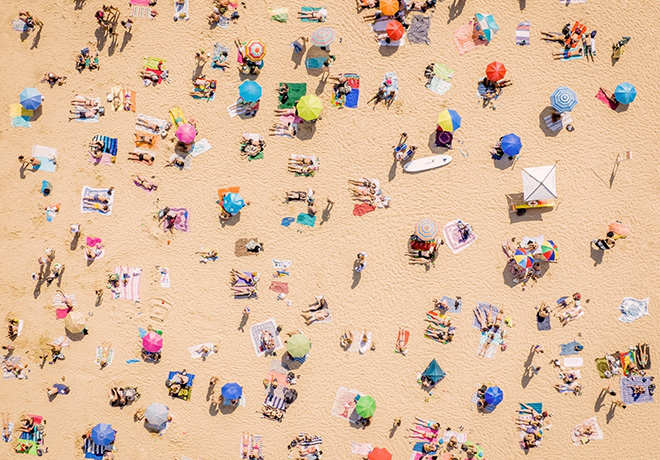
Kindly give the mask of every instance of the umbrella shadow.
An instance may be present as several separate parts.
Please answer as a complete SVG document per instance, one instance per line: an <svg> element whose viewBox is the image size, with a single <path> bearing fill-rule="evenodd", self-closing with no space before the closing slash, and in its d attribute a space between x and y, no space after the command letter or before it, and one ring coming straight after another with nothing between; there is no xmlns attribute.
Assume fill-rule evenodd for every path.
<svg viewBox="0 0 660 460"><path fill-rule="evenodd" d="M447 147L443 146L437 146L435 142L436 140L436 132L438 131L432 131L434 132L429 135L428 146L432 153L437 154L447 154L451 149Z"/></svg>
<svg viewBox="0 0 660 460"><path fill-rule="evenodd" d="M398 51L400 47L398 46L379 46L378 50L381 56L386 57L392 56L393 55Z"/></svg>
<svg viewBox="0 0 660 460"><path fill-rule="evenodd" d="M629 106L629 104L619 104L617 108L616 107L615 112L620 113L626 112L628 110Z"/></svg>
<svg viewBox="0 0 660 460"><path fill-rule="evenodd" d="M556 137L561 130L555 131L557 132L551 130L546 123L545 120L546 117L556 113L555 109L551 106L547 106L539 113L539 128L542 130L546 137Z"/></svg>
<svg viewBox="0 0 660 460"><path fill-rule="evenodd" d="M226 226L233 226L240 222L241 213L239 212L238 214L234 215L227 219L222 219L218 217L219 221L223 228Z"/></svg>
<svg viewBox="0 0 660 460"><path fill-rule="evenodd" d="M499 159L493 158L493 163L496 168L500 170L506 170L512 168L514 164L514 157L510 157L505 154L502 158Z"/></svg>
<svg viewBox="0 0 660 460"><path fill-rule="evenodd" d="M298 125L297 135L298 139L303 140L307 140L311 139L314 135L316 131L316 123L312 122L304 122Z"/></svg>
<svg viewBox="0 0 660 460"><path fill-rule="evenodd" d="M38 108L34 109L33 114L31 118L31 121L35 121L39 119L43 113L43 105L40 105Z"/></svg>

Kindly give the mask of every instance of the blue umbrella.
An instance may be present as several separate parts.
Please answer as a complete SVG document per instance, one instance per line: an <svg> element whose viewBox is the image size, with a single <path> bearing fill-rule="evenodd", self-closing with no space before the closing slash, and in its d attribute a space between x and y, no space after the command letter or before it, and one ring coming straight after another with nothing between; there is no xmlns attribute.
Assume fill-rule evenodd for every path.
<svg viewBox="0 0 660 460"><path fill-rule="evenodd" d="M38 108L41 104L43 99L41 93L37 89L32 87L28 87L23 90L20 94L20 103L25 109L30 110L34 110Z"/></svg>
<svg viewBox="0 0 660 460"><path fill-rule="evenodd" d="M435 383L439 382L441 380L445 377L445 372L441 368L435 359L433 359L421 375L427 377Z"/></svg>
<svg viewBox="0 0 660 460"><path fill-rule="evenodd" d="M91 431L91 438L94 443L101 446L107 446L115 440L116 430L113 429L110 424L98 423Z"/></svg>
<svg viewBox="0 0 660 460"><path fill-rule="evenodd" d="M481 29L486 40L490 42L494 36L499 30L499 27L495 21L492 15L483 16L485 15L476 12L475 17L478 23L478 28L477 30Z"/></svg>
<svg viewBox="0 0 660 460"><path fill-rule="evenodd" d="M633 102L637 94L636 89L632 84L625 82L618 85L615 90L614 94L615 98L619 103L624 104L629 104Z"/></svg>
<svg viewBox="0 0 660 460"><path fill-rule="evenodd" d="M553 108L559 112L570 112L577 105L578 101L577 94L573 90L565 86L563 86L556 89L552 94L550 98L551 102Z"/></svg>
<svg viewBox="0 0 660 460"><path fill-rule="evenodd" d="M222 205L223 207L228 213L233 215L237 213L245 206L245 202L239 194L235 193L227 193L224 197Z"/></svg>
<svg viewBox="0 0 660 460"><path fill-rule="evenodd" d="M512 133L509 133L502 138L500 142L500 147L504 153L510 157L515 156L519 154L522 147L522 145L520 137Z"/></svg>
<svg viewBox="0 0 660 460"><path fill-rule="evenodd" d="M245 80L239 87L239 96L247 102L256 102L261 98L262 94L262 88L257 82L249 80Z"/></svg>
<svg viewBox="0 0 660 460"><path fill-rule="evenodd" d="M489 387L485 393L484 398L487 404L495 406L501 402L503 398L503 394L502 390L498 387Z"/></svg>
<svg viewBox="0 0 660 460"><path fill-rule="evenodd" d="M242 394L242 387L236 383L227 383L221 388L221 392L222 396L226 399L231 400L239 399Z"/></svg>

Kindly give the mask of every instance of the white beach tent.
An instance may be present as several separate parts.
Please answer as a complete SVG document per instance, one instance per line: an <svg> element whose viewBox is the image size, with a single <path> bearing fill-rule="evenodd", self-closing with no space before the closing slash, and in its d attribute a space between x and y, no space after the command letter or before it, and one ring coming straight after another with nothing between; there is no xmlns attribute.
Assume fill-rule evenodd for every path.
<svg viewBox="0 0 660 460"><path fill-rule="evenodd" d="M522 175L524 198L525 202L544 200L551 200L557 198L556 185L556 173L555 165L527 168L522 169Z"/></svg>

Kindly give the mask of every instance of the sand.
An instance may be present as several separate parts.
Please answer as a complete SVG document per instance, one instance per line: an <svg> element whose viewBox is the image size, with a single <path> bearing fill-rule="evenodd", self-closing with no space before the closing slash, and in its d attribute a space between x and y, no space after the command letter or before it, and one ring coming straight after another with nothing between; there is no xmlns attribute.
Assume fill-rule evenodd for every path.
<svg viewBox="0 0 660 460"><path fill-rule="evenodd" d="M0 317L12 313L26 322L15 353L31 366L28 381L3 380L0 407L16 422L21 412L45 415L50 459L81 457L80 437L90 426L103 421L118 429L116 458L236 458L242 431L263 435L265 458L285 459L289 441L301 430L323 436L327 458L359 458L350 454L351 440L388 448L396 460L410 457L411 447L404 433L415 415L440 421L443 427L464 428L470 440L481 443L489 459L525 458L511 418L519 402L541 402L554 416L537 453L544 458L619 458L623 451L654 452L658 412L653 404L628 406L606 423L607 406L595 412L594 402L601 388L617 381L598 379L593 359L645 340L657 351L656 231L659 217L656 80L660 65L655 43L644 34L660 8L647 2L590 3L565 6L558 1L519 3L474 1L467 6L439 3L431 24L430 44L379 50L370 32L348 1L328 0L328 25L337 31L332 72L357 72L362 78L358 110L330 108L330 86L291 62L289 42L317 26L292 20L287 25L269 21L266 1L249 2L239 21L225 30L206 26L212 2L191 1L189 22L172 22L172 2L159 1L156 20L136 19L132 39L99 45L101 71L76 73L72 64L77 51L96 39L94 13L103 2L34 1L28 8L46 24L37 41L34 32L23 41L8 25L27 4L8 1L1 10L0 56L3 63L1 107L17 102L22 88L35 85L45 96L43 111L30 129L11 128L5 116L0 142L5 167L0 171L2 280ZM162 167L173 149L169 139L163 142L153 167L127 162L136 113L109 111L97 124L67 122L68 102L76 93L104 98L113 86L125 84L137 91L138 112L164 118L172 105L197 118L200 137L207 137L214 149L194 159L189 172ZM232 68L224 73L205 68L221 87L212 103L189 98L196 49L210 50L216 41L230 45L236 37L262 37L268 45L267 63L257 81L265 88L260 111L254 119L229 118L225 108L236 100L240 78L231 53ZM297 371L299 396L281 424L258 418L271 359L254 356L248 327L272 317L287 331L301 328L314 343L309 360ZM267 138L265 159L248 163L238 156L242 132L267 133L277 101L275 89L281 81L308 83L308 92L319 94L326 107L314 133L297 139ZM440 110L457 109L464 120L458 135L469 158L454 150L450 166L413 176L392 165L391 148L402 130L419 146L418 157L432 154L427 146ZM441 225L458 218L471 223L479 239L457 256L444 247L433 270L407 264L404 248L417 220L429 217ZM509 286L504 281L505 260L499 243L509 237L541 234L556 241L561 257L533 287ZM91 334L65 351L66 361L37 369L38 341L65 333L51 306L57 283L65 292L77 295L78 310L87 316ZM553 211L509 215L505 194L522 192L521 169L556 162L560 203ZM478 330L471 328L472 310L478 300L504 306L513 319L506 351L489 360L476 357ZM578 18L597 31L597 61L554 62L550 55L558 47L538 41L539 31L555 31ZM132 421L133 408L110 408L105 395L114 381L138 386L142 396L137 405L166 402L175 421L161 438ZM424 318L432 297L462 295L464 311L453 319L459 328L454 342L444 346L423 338ZM584 345L583 396L556 394L557 372L547 362L558 356L559 344L576 338ZM359 431L329 413L340 385L374 396L379 406L371 426ZM301 203L283 204L284 192L312 186L322 209L327 196L337 201L328 220L312 229L280 226L280 219L303 211ZM544 334L536 331L534 306L579 291L583 294L586 316ZM581 101L573 112L575 132L546 135L540 117L555 87L566 84L577 92ZM501 29L490 44L459 57L451 34L477 11L494 14ZM116 264L143 268L141 303L112 299L107 289L102 304L95 307L94 289L102 288ZM392 199L392 208L354 217L346 179L376 176ZM207 381L213 375L243 384L247 405L228 415L209 412ZM481 108L474 92L488 62L503 61L513 82L496 103L497 110ZM243 196L252 202L233 226L219 224L216 188L240 185ZM117 188L112 217L79 213L80 190L84 186ZM138 328L152 324L163 331L165 345L161 364L124 363L139 356ZM259 271L263 279L258 300L240 301L230 298L228 275L231 268ZM59 149L58 171L20 174L16 155L30 155L33 143ZM57 249L56 262L67 265L61 280L35 294L30 276L46 248ZM496 168L487 151L502 135L513 131L523 138L523 152L514 167ZM622 81L632 82L640 95L625 113L613 112L594 97L601 85L611 90ZM154 229L153 214L165 206L189 208L190 232L170 235ZM87 161L87 145L97 133L120 139L117 164L94 166ZM431 62L442 62L456 70L452 89L442 97L424 89L423 70ZM618 219L632 226L632 236L604 255L589 250L590 239L603 236L608 223ZM166 59L173 83L144 89L137 75L145 55ZM80 249L70 250L72 223L81 223L84 236L102 237L106 256L88 266ZM169 371L183 368L197 375L191 402L169 399L164 382ZM341 351L337 339L346 328L372 330L377 350L361 355ZM271 258L292 260L289 305L266 289L273 271ZM501 386L505 400L492 414L480 415L469 399L481 382ZM321 155L322 168L314 178L298 178L285 171L290 153ZM367 105L387 71L397 71L400 93L391 108ZM618 322L618 304L626 296L651 299L650 315L630 324ZM570 428L596 414L605 438L577 448L570 441ZM333 310L331 323L305 326L299 312L323 292ZM416 383L416 375L435 357L447 374L429 400ZM522 389L521 380L530 345L543 343L547 352L533 361L543 369ZM235 240L253 237L265 243L266 252L251 258L234 256ZM219 352L204 362L190 359L187 348L202 342L219 343ZM102 371L94 363L96 346L111 340L115 362ZM626 54L614 67L608 55L611 41L633 35ZM515 26L526 19L532 22L532 46L514 46ZM72 392L49 403L43 389L64 376ZM392 353L399 325L412 330L408 356ZM131 174L155 176L159 190L149 195L131 184ZM162 324L149 318L150 305L161 299L172 307ZM38 82L47 70L69 76L66 85L52 88ZM368 252L368 266L356 283L351 264L359 251ZM218 248L220 260L200 265L195 251ZM618 152L634 151L610 184L610 174ZM46 223L42 206L59 203L62 209L52 223ZM158 266L170 267L172 287L160 288ZM38 194L43 178L54 184L50 198ZM240 330L242 310L248 304L252 312L245 328ZM307 1L288 2L290 17ZM391 432L394 417L402 418L403 427Z"/></svg>

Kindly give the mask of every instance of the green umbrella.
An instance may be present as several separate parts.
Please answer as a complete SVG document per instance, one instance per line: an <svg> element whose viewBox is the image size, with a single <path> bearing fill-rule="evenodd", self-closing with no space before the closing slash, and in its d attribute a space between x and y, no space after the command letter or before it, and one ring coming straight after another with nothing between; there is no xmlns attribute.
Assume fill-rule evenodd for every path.
<svg viewBox="0 0 660 460"><path fill-rule="evenodd" d="M301 334L294 334L287 342L287 350L290 355L295 358L301 358L305 356L310 350L311 344L309 340L305 335Z"/></svg>
<svg viewBox="0 0 660 460"><path fill-rule="evenodd" d="M373 416L375 412L376 408L376 404L374 399L370 396L362 396L358 401L356 405L355 409L358 415L364 418L369 418Z"/></svg>

